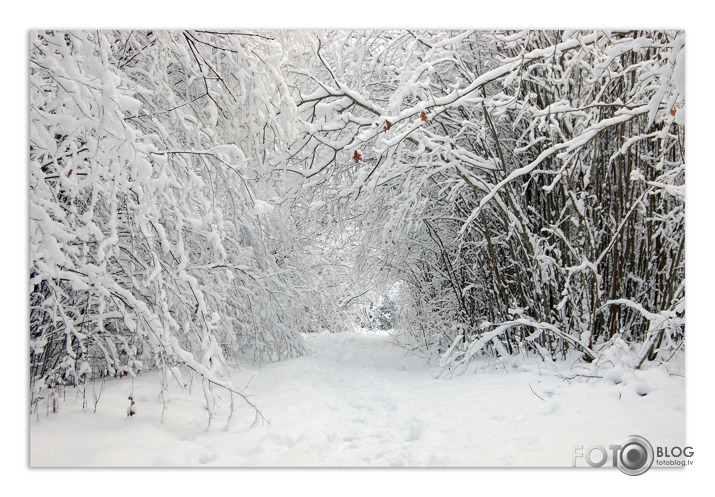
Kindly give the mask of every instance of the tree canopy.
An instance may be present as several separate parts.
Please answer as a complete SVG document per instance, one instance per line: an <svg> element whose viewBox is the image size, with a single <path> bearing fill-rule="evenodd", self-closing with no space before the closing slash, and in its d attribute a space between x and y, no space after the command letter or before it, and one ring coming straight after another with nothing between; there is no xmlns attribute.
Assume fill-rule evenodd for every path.
<svg viewBox="0 0 715 497"><path fill-rule="evenodd" d="M202 379L209 406L212 385L238 392L225 375L240 360L273 361L306 353L300 333L345 330L353 320L367 326L394 327L397 342L440 363L444 372L461 372L479 355L503 357L534 353L549 361L577 352L587 362L619 359L635 369L650 360L665 360L684 340L684 33L679 31L429 31L182 31L36 31L30 35L30 363L33 394L106 376L134 376L144 368L160 368L164 385L189 373Z"/></svg>

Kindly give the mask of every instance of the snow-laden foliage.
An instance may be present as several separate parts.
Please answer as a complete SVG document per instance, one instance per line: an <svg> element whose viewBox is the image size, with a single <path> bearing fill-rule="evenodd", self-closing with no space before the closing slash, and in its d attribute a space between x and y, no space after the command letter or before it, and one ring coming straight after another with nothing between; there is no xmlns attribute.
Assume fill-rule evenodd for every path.
<svg viewBox="0 0 715 497"><path fill-rule="evenodd" d="M174 379L183 386L186 373L200 377L211 416L213 384L239 394L224 374L242 359L268 362L304 353L300 332L351 328L350 320L372 328L398 327L400 340L413 351L438 358L445 371L462 371L478 355L538 354L548 361L575 351L588 362L619 362L632 368L670 355L684 343L684 34L676 31L385 31L257 32L179 31L43 31L30 34L30 359L33 399L57 395L57 387L109 376L134 377L143 367L162 370L163 396Z"/></svg>
<svg viewBox="0 0 715 497"><path fill-rule="evenodd" d="M296 136L293 122L298 111L279 72L283 54L279 41L268 36L247 33L131 31L113 32L73 32L45 31L30 34L30 344L33 393L104 376L132 377L145 367L162 369L166 386L174 378L184 385L187 370L203 378L210 412L210 385L232 386L223 377L226 367L243 357L259 361L275 360L305 352L298 332L318 330L331 310L317 278L295 266L305 261L290 254L299 248L288 228L293 225L290 210L277 204L281 176L266 162Z"/></svg>
<svg viewBox="0 0 715 497"><path fill-rule="evenodd" d="M283 159L308 190L323 188L333 200L325 209L348 209L350 226L362 234L359 262L368 277L404 280L414 300L410 311L400 313L410 345L440 356L445 369L458 369L478 353L505 355L528 351L552 358L575 348L589 362L604 356L600 353L620 339L633 346L632 367L678 348L683 337L684 267L684 33L678 32L594 31L454 32L450 31L323 32L289 71L302 123L300 137Z"/></svg>

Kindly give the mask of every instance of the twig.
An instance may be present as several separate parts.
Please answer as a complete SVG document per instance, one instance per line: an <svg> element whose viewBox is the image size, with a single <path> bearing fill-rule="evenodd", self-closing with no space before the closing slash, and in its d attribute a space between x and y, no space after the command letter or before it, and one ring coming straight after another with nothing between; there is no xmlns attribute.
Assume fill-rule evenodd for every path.
<svg viewBox="0 0 715 497"><path fill-rule="evenodd" d="M198 374L203 378L210 384L214 384L227 390L237 395L243 399L256 413L256 419L257 421L259 417L268 424L270 424L270 421L268 421L255 404L249 400L247 396L232 388L215 380L209 378L188 363L184 362L184 365L194 372ZM256 420L253 424L256 425Z"/></svg>
<svg viewBox="0 0 715 497"><path fill-rule="evenodd" d="M558 376L563 380L569 381L574 379L578 377L582 377L592 379L601 379L604 377L596 375L575 374L569 377L562 375L558 374L557 376Z"/></svg>
<svg viewBox="0 0 715 497"><path fill-rule="evenodd" d="M256 37L271 41L276 41L276 38L269 37L254 33L230 32L209 31L203 30L196 30L196 32L201 33L211 34L225 36L241 36Z"/></svg>
<svg viewBox="0 0 715 497"><path fill-rule="evenodd" d="M685 341L681 341L681 342L678 346L664 362L668 362L682 346L684 342Z"/></svg>
<svg viewBox="0 0 715 497"><path fill-rule="evenodd" d="M529 382L529 386L532 392L536 396L543 401L545 401L545 399L544 399L535 392L530 383Z"/></svg>
<svg viewBox="0 0 715 497"><path fill-rule="evenodd" d="M255 373L249 379L247 383L244 387L244 390L246 390L252 381L255 376L256 376Z"/></svg>

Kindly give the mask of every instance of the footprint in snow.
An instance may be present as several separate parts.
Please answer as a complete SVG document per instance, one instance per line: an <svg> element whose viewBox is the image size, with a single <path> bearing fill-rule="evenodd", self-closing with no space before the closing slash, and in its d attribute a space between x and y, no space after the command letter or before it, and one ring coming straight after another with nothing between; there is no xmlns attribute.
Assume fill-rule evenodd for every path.
<svg viewBox="0 0 715 497"><path fill-rule="evenodd" d="M180 433L177 438L182 441L194 441L196 438L196 432L191 432L187 431L187 432Z"/></svg>
<svg viewBox="0 0 715 497"><path fill-rule="evenodd" d="M620 384L624 382L624 371L619 368L614 368L604 373L604 379L616 385Z"/></svg>
<svg viewBox="0 0 715 497"><path fill-rule="evenodd" d="M548 408L541 412L542 415L547 415L552 414L559 410L559 409L561 405L560 403L552 403Z"/></svg>
<svg viewBox="0 0 715 497"><path fill-rule="evenodd" d="M417 440L421 437L422 431L422 425L420 424L412 424L409 433L405 439L405 441L409 442L413 442Z"/></svg>
<svg viewBox="0 0 715 497"><path fill-rule="evenodd" d="M216 454L212 452L210 453L201 453L198 457L198 462L201 464L206 464L211 462L216 459Z"/></svg>
<svg viewBox="0 0 715 497"><path fill-rule="evenodd" d="M645 383L641 382L634 385L633 389L636 394L642 397L647 395L650 391L650 387Z"/></svg>

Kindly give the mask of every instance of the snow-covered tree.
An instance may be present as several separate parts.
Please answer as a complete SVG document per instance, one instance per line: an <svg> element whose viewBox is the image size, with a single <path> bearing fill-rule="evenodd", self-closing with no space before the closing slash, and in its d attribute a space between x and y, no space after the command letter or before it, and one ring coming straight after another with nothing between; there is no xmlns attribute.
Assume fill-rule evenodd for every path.
<svg viewBox="0 0 715 497"><path fill-rule="evenodd" d="M294 94L302 120L301 135L284 159L289 170L303 179L305 187L328 190L335 206L348 206L363 242L360 260L370 274L387 267L393 277L407 282L414 298L413 341L439 355L447 368L466 364L476 353L490 349L499 355L524 350L551 356L576 348L591 362L605 344L618 340L643 344L633 365L679 343L683 330L684 153L683 32L595 31L452 32L448 31L326 32L315 35L311 57L291 69Z"/></svg>
<svg viewBox="0 0 715 497"><path fill-rule="evenodd" d="M30 130L31 376L34 392L103 376L133 376L146 366L162 369L165 381L188 370L208 383L233 388L222 376L226 365L246 356L264 362L305 352L298 332L316 327L313 304L325 299L318 286L281 256L281 241L290 237L291 213L277 203L281 182L280 173L267 161L295 137L294 121L297 109L280 74L282 46L274 37L259 33L188 31L87 31L75 32L45 31L30 34Z"/></svg>
<svg viewBox="0 0 715 497"><path fill-rule="evenodd" d="M134 376L143 368L160 368L166 393L170 378L189 373L201 377L211 415L211 384L237 391L223 374L242 359L270 362L305 352L299 333L349 328L349 317L379 327L398 326L410 347L438 357L446 371L462 370L475 355L531 353L553 358L574 350L590 362L624 343L633 349L629 364L637 367L682 344L684 316L684 33L676 31L431 31L427 30L285 32L145 31L38 31L30 34L30 361L33 396L103 376Z"/></svg>

